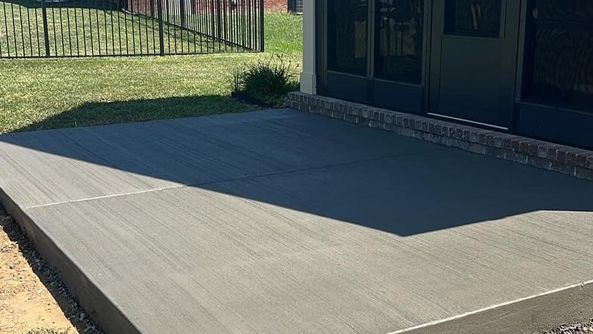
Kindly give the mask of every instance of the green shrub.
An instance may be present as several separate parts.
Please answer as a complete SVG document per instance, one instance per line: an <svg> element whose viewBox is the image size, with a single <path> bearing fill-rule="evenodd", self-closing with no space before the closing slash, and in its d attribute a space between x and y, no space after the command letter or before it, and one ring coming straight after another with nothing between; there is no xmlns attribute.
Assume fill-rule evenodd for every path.
<svg viewBox="0 0 593 334"><path fill-rule="evenodd" d="M238 98L249 102L268 107L279 107L286 104L287 94L292 91L298 90L299 85L297 80L295 79L298 67L293 65L290 61L286 61L282 55L275 55L265 60L260 60L243 68L237 69L233 74L233 95Z"/></svg>

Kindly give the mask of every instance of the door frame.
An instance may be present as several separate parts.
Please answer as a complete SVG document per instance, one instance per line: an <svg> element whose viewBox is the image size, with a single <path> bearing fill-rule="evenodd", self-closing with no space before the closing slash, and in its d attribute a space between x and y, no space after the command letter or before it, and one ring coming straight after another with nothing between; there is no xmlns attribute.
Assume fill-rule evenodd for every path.
<svg viewBox="0 0 593 334"><path fill-rule="evenodd" d="M522 78L523 62L523 53L525 38L526 4L527 0L505 0L500 5L504 7L501 13L501 21L500 34L506 38L508 34L514 34L517 38L517 45L513 44L512 49L508 50L513 56L514 68L515 73L509 74L509 78L513 78L513 91L508 102L512 106L507 113L505 113L507 119L506 126L492 124L440 114L437 110L433 109L434 104L438 102L439 96L434 97L435 92L439 94L439 90L441 77L440 72L441 68L442 50L442 36L445 34L444 29L445 24L444 7L444 0L431 0L430 19L431 24L430 31L430 46L426 52L428 72L425 79L427 83L426 98L426 114L431 117L485 128L489 128L504 131L514 131L515 127L516 111L515 103L520 99L520 87ZM510 2L516 3L519 10L517 14L512 11L512 15L518 15L518 23L515 29L509 31L509 12L508 7ZM442 31L440 34L441 38L435 35L435 30L438 26ZM442 6L442 11L441 15L437 15L436 10L438 5ZM480 37L487 39L490 37Z"/></svg>

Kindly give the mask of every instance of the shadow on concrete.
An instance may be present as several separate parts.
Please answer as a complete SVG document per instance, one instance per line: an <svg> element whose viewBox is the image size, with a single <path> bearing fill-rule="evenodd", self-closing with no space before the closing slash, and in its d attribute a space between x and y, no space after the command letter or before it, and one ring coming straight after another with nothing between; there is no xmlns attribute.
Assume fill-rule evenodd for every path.
<svg viewBox="0 0 593 334"><path fill-rule="evenodd" d="M442 147L376 130L368 129L321 117L288 111L273 111L98 127L0 135L0 142L140 175L253 200L404 236L408 236L471 224L489 222L506 217L545 210L593 212L593 183L508 162ZM154 119L165 109L176 109L170 117L191 116L196 109L228 102L224 98L204 97L92 104L21 130L53 127L58 124L83 124L87 112L104 115L102 110L115 109L141 115L113 119L119 121ZM34 174L35 166L28 166L28 172ZM51 175L35 175L40 180ZM238 111L229 106L227 111Z"/></svg>
<svg viewBox="0 0 593 334"><path fill-rule="evenodd" d="M290 176L264 177L247 181L198 186L214 191L329 218L395 234L403 237L479 223L495 223L496 220L538 211L560 211L593 212L593 183L555 174L532 168L452 150L444 150L422 154L396 157L299 173L299 177Z"/></svg>

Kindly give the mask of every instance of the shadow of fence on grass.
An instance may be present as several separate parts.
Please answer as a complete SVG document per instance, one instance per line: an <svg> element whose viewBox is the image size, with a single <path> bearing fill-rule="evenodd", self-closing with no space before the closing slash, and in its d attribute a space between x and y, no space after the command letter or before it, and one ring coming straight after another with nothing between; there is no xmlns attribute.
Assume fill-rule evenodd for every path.
<svg viewBox="0 0 593 334"><path fill-rule="evenodd" d="M108 102L88 102L74 109L60 113L45 119L15 130L14 132L21 132L60 128L70 128L111 124L148 121L152 120L188 117L256 110L256 106L237 101L229 96L217 95L208 95L206 96L190 96Z"/></svg>

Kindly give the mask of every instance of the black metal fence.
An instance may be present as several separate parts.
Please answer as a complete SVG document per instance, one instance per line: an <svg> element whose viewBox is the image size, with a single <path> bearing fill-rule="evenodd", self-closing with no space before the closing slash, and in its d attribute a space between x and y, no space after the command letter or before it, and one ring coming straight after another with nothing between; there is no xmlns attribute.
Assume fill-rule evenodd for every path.
<svg viewBox="0 0 593 334"><path fill-rule="evenodd" d="M0 0L0 58L71 57L100 56L135 56L214 53L219 52L264 51L264 29L263 0Z"/></svg>

